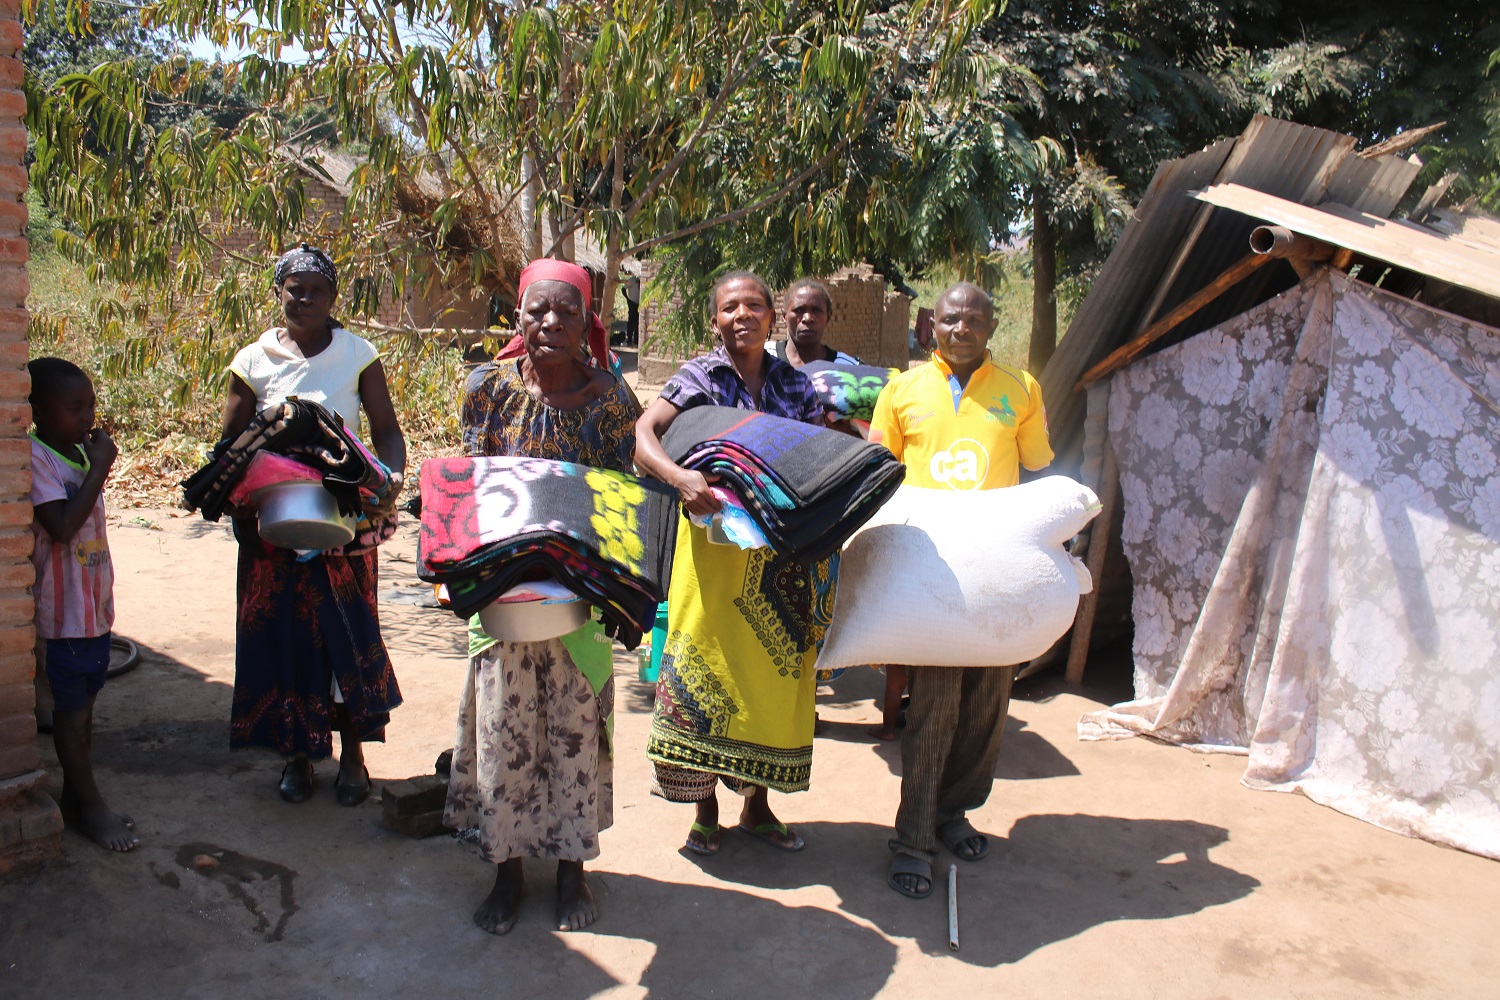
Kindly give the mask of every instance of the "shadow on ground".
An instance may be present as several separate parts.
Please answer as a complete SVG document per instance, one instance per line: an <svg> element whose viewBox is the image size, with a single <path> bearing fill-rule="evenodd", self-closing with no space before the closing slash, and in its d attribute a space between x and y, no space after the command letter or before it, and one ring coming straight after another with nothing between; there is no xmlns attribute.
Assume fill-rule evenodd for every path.
<svg viewBox="0 0 1500 1000"><path fill-rule="evenodd" d="M958 863L962 946L955 959L988 968L1017 962L1034 951L1114 920L1166 920L1245 898L1261 884L1255 878L1211 861L1208 852L1229 839L1225 829L1193 821L1129 819L1109 816L1049 814L1021 817L1004 837L992 836L990 856L976 863ZM886 886L889 828L869 823L811 823L797 826L810 847L804 854L782 855L751 839L728 830L719 855L699 862L705 873L725 881L774 890L827 884L840 896L842 911L869 921L890 937L914 939L929 954L947 954L946 874L953 857L943 851L934 867L937 886L928 900L906 900ZM859 867L832 869L837 881L827 882L830 869L817 858L831 853L861 860Z"/></svg>

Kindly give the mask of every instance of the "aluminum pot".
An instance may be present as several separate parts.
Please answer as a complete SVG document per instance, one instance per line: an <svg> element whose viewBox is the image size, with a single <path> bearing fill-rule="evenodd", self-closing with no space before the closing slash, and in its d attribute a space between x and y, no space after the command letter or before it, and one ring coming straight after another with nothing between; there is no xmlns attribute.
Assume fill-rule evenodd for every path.
<svg viewBox="0 0 1500 1000"><path fill-rule="evenodd" d="M513 642L536 642L560 637L576 630L584 625L589 616L589 604L580 599L569 601L527 601L490 604L479 611L480 624L486 633L497 640Z"/></svg>
<svg viewBox="0 0 1500 1000"><path fill-rule="evenodd" d="M320 483L301 481L276 484L257 491L254 498L258 508L258 533L267 544L283 548L324 550L344 545L353 540L355 520L339 513L335 498Z"/></svg>

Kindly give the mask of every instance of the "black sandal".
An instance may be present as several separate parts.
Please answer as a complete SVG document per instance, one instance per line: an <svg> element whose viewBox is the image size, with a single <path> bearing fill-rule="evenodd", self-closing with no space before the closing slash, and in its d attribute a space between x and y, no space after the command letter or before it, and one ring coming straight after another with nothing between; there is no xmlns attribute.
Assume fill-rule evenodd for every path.
<svg viewBox="0 0 1500 1000"><path fill-rule="evenodd" d="M307 801L311 798L313 790L313 772L310 760L301 756L290 761L284 766L279 786L279 792L284 801L293 804L299 804Z"/></svg>
<svg viewBox="0 0 1500 1000"><path fill-rule="evenodd" d="M899 893L910 898L919 899L927 898L932 893L933 879L931 865L925 859L903 854L895 854L892 858L888 872L887 881L889 886ZM926 888L906 887L900 880L899 876L912 876L926 883Z"/></svg>
<svg viewBox="0 0 1500 1000"><path fill-rule="evenodd" d="M348 784L336 782L336 796L338 803L342 806L351 807L359 805L369 797L371 791L372 783L367 766L362 766L363 780Z"/></svg>

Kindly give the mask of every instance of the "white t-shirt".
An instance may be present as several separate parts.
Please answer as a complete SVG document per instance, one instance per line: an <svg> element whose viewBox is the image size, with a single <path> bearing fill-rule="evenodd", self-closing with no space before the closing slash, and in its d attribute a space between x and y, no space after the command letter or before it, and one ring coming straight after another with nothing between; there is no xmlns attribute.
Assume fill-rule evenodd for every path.
<svg viewBox="0 0 1500 1000"><path fill-rule="evenodd" d="M32 589L36 604L35 627L39 638L94 638L111 632L114 616L113 590L114 574L106 534L105 509L102 493L77 533L68 542L58 542L33 518L34 549L32 556L36 579ZM88 470L87 464L79 464L53 450L34 435L30 435L32 484L29 498L34 506L75 496Z"/></svg>
<svg viewBox="0 0 1500 1000"><path fill-rule="evenodd" d="M280 340L281 328L268 329L257 341L238 352L228 368L254 391L259 406L263 407L284 401L290 395L323 405L341 416L348 431L357 438L362 438L362 419L358 383L362 371L379 358L379 352L370 342L336 326L329 346L311 358L304 357L295 347L289 347Z"/></svg>

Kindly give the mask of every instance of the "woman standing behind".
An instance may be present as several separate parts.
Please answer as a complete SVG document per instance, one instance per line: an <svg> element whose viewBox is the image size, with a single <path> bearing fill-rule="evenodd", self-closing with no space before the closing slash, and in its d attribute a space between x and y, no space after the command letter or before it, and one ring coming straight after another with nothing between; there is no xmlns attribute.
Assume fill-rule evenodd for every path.
<svg viewBox="0 0 1500 1000"><path fill-rule="evenodd" d="M781 341L768 341L765 350L799 369L812 361L824 361L847 366L856 366L863 363L858 359L823 343L823 337L832 314L832 298L826 286L815 278L801 278L787 288L785 316L788 330L788 339Z"/></svg>
<svg viewBox="0 0 1500 1000"><path fill-rule="evenodd" d="M746 796L738 828L789 852L802 849L803 840L772 814L767 788L790 793L809 786L814 722L815 596L809 567L779 560L772 551L712 544L703 528L692 525L686 514L708 515L721 508L704 474L675 465L659 442L681 411L700 405L732 406L811 423L822 423L822 410L806 377L764 349L774 310L770 291L760 277L736 271L721 278L712 291L712 331L723 342L709 354L686 362L636 424L638 467L678 490L685 510L679 529L669 596L669 620L648 754L655 767L656 791L670 801L695 802L697 813L685 846L697 854L712 854L721 846L716 787L719 782Z"/></svg>
<svg viewBox="0 0 1500 1000"><path fill-rule="evenodd" d="M341 754L335 793L340 804L353 807L368 798L371 783L360 743L382 740L391 710L402 702L396 679L380 634L377 610L377 549L356 543L303 560L294 551L266 545L258 536L254 518L240 516L233 521L238 542L236 672L231 719L231 748L268 748L287 759L278 790L285 801L299 804L312 796L313 762L332 755L332 731L339 731ZM262 408L294 396L319 403L340 415L352 436L362 437L361 408L369 420L369 440L380 459L393 471L389 503L399 496L407 452L376 348L348 331L329 316L337 293L337 271L328 255L304 243L279 259L272 282L287 325L266 331L256 343L241 350L231 364L222 435L228 440L239 434Z"/></svg>
<svg viewBox="0 0 1500 1000"><path fill-rule="evenodd" d="M510 932L524 888L523 857L558 859L556 928L578 930L594 922L598 912L582 866L599 855L599 832L612 825L612 765L606 724L613 710L612 645L593 620L568 636L540 642L495 641L471 620L469 670L460 706L445 820L454 829L478 828L484 857L497 866L494 888L474 915L475 924L493 934ZM470 455L546 458L629 472L639 409L621 380L581 359L581 349L596 321L588 307L591 288L586 271L570 263L542 258L529 264L519 278L517 321L526 348L523 356L482 365L469 377L462 400L464 442Z"/></svg>

